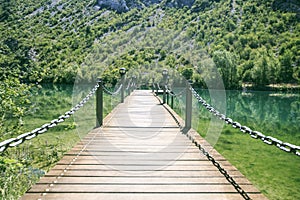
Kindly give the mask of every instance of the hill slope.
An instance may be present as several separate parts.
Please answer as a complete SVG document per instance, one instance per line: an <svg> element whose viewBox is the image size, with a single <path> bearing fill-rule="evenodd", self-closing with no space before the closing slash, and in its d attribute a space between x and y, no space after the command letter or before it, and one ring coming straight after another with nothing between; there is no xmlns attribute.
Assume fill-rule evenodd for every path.
<svg viewBox="0 0 300 200"><path fill-rule="evenodd" d="M118 78L118 68L122 66L132 70L138 77L142 70L149 72L145 80L157 76L151 73L153 66L175 68L187 78L193 80L195 86L205 86L212 76L207 72L214 61L226 88L231 89L240 88L243 83L249 83L259 87L274 83L285 83L300 84L300 47L299 1L295 0L286 1L282 0L192 0L188 1L176 0L125 0L121 1L111 0L25 0L21 1L13 0L0 0L0 138L6 138L18 136L23 117L29 110L31 103L27 100L30 93L30 87L36 87L36 83L73 83L77 81L93 82L100 74L105 81L114 84ZM111 4L115 2L121 2L122 4Z"/></svg>
<svg viewBox="0 0 300 200"><path fill-rule="evenodd" d="M300 30L299 19L299 1L289 1L289 4L279 1L269 0L262 2L258 0L251 0L246 2L238 0L208 1L204 0L188 1L135 1L123 1L124 5L128 8L127 12L120 13L114 12L113 7L99 9L98 5L103 5L109 1L51 0L44 0L40 1L32 0L26 0L21 3L15 0L2 1L1 5L0 26L1 37L0 61L1 71L0 78L11 76L16 76L26 81L35 82L73 82L78 68L84 61L94 43L108 33L118 31L125 32L135 26L155 27L186 31L189 37L196 40L214 59L224 78L226 87L231 88L240 86L242 82L251 82L257 85L288 82L295 83L299 80L299 48L300 40L299 34ZM160 20L154 19L158 10L161 10ZM233 78L230 83L226 83L228 75Z"/></svg>

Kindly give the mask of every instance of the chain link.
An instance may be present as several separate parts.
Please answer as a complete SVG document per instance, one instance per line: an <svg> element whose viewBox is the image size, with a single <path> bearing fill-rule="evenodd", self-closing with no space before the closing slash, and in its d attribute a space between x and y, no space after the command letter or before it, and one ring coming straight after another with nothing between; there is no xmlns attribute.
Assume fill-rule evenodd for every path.
<svg viewBox="0 0 300 200"><path fill-rule="evenodd" d="M96 84L86 97L70 110L64 113L64 114L53 120L49 123L45 124L40 127L33 130L33 131L22 134L15 138L11 138L4 141L0 143L0 153L5 151L7 148L11 147L15 147L21 144L26 140L29 140L35 138L35 137L48 131L49 129L54 127L63 122L68 118L69 118L77 111L86 104L89 100L95 93L97 89L99 86L99 84Z"/></svg>
<svg viewBox="0 0 300 200"><path fill-rule="evenodd" d="M166 88L166 92L170 94L171 96L176 97L181 97L185 91L185 89L180 92L177 94L176 94L171 90L169 89L167 85L164 87Z"/></svg>
<svg viewBox="0 0 300 200"><path fill-rule="evenodd" d="M200 152L205 156L206 156L208 160L212 162L212 163L220 172L226 179L236 190L243 198L247 200L251 200L251 199L245 191L240 187L238 183L235 182L235 181L221 165L205 150L200 143L197 142L191 135L187 134L186 135L190 141L191 140L194 145L199 148Z"/></svg>
<svg viewBox="0 0 300 200"><path fill-rule="evenodd" d="M208 160L212 162L212 163L220 172L226 179L237 191L243 198L247 200L251 200L251 199L248 195L235 181L221 165L204 149L200 143L194 139L191 135L184 131L181 131L182 134L186 135L187 138L196 146L197 146L202 154L207 157ZM183 127L179 121L173 113L168 108L163 105L170 114L177 124L178 124L179 128L183 130Z"/></svg>
<svg viewBox="0 0 300 200"><path fill-rule="evenodd" d="M271 136L267 136L258 131L255 131L246 126L241 125L239 122L235 121L221 113L214 108L210 105L192 88L191 89L191 90L194 96L198 101L200 103L210 112L217 117L222 120L227 124L232 125L233 128L240 129L241 132L249 134L252 138L261 140L265 143L269 145L274 145L278 148L286 152L288 152L296 155L300 157L300 146L299 146L285 142Z"/></svg>
<svg viewBox="0 0 300 200"><path fill-rule="evenodd" d="M123 86L123 84L121 84L117 90L113 92L109 91L110 90L103 85L105 84L101 84L102 87L104 92L109 95L114 96L118 94L121 90Z"/></svg>
<svg viewBox="0 0 300 200"><path fill-rule="evenodd" d="M127 91L132 90L130 89L135 88L136 83L132 77L131 80L130 78L127 84L127 87L124 89Z"/></svg>
<svg viewBox="0 0 300 200"><path fill-rule="evenodd" d="M156 88L157 90L161 90L159 83L156 83Z"/></svg>

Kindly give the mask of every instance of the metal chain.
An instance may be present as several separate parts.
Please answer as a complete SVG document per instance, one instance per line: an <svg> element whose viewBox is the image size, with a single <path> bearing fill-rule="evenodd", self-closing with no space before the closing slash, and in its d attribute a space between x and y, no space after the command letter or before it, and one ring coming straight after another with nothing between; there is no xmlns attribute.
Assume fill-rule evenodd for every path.
<svg viewBox="0 0 300 200"><path fill-rule="evenodd" d="M159 90L161 90L159 83L156 83L156 88Z"/></svg>
<svg viewBox="0 0 300 200"><path fill-rule="evenodd" d="M85 98L84 98L75 106L71 109L60 116L56 119L53 120L49 123L45 124L40 127L33 130L33 131L22 134L15 138L11 138L4 141L0 143L0 153L4 152L6 150L10 147L15 147L21 144L25 141L34 138L40 134L42 134L48 131L49 129L54 127L63 122L68 118L69 118L77 111L86 104L89 100L95 93L97 89L99 86L99 84L96 84L88 94Z"/></svg>
<svg viewBox="0 0 300 200"><path fill-rule="evenodd" d="M212 163L220 172L227 180L236 190L243 198L248 200L251 199L248 195L234 179L228 173L210 154L195 140L189 135L186 136L194 143L196 147L198 147L202 154L206 156L208 160L212 162Z"/></svg>
<svg viewBox="0 0 300 200"><path fill-rule="evenodd" d="M173 113L174 112L172 112L163 104L162 104L171 116L175 121L178 126L182 131L183 127L180 122ZM159 101L161 102L160 98Z"/></svg>
<svg viewBox="0 0 300 200"><path fill-rule="evenodd" d="M207 110L220 119L224 121L228 124L231 124L233 128L241 129L240 130L241 132L249 134L252 138L261 140L265 143L269 145L274 145L278 148L286 152L294 154L300 157L300 146L299 146L285 142L282 141L276 138L271 136L267 136L258 131L255 131L246 126L240 124L239 122L235 121L216 110L215 108L210 105L192 88L191 89L193 95L197 98L198 102L202 104Z"/></svg>
<svg viewBox="0 0 300 200"><path fill-rule="evenodd" d="M154 91L156 87L154 83L152 83L152 88Z"/></svg>
<svg viewBox="0 0 300 200"><path fill-rule="evenodd" d="M198 141L197 141L190 135L186 132L185 131L181 131L182 134L186 135L186 136L191 142L197 146L202 154L206 156L208 160L212 162L212 163L220 172L227 180L237 191L243 198L247 200L251 200L251 199L245 191L240 187L238 183L235 182L235 181L222 166L205 150ZM175 116L167 107L163 105L170 114L175 121L181 130L183 127L179 121Z"/></svg>
<svg viewBox="0 0 300 200"><path fill-rule="evenodd" d="M180 92L177 94L176 94L171 90L169 89L167 85L164 87L166 88L166 92L170 94L170 95L174 97L178 97L182 96L185 91L185 89Z"/></svg>
<svg viewBox="0 0 300 200"><path fill-rule="evenodd" d="M104 92L109 95L113 96L118 94L121 90L123 86L123 84L120 85L118 89L114 92L108 91L110 90L103 85L105 84L101 84L102 87Z"/></svg>
<svg viewBox="0 0 300 200"><path fill-rule="evenodd" d="M133 85L133 82L130 80L128 83L128 84L125 90L129 90Z"/></svg>
<svg viewBox="0 0 300 200"><path fill-rule="evenodd" d="M228 173L210 154L204 149L200 143L194 139L191 135L187 134L185 134L188 138L188 139L192 141L193 145L194 143L196 147L197 146L202 154L207 157L208 160L212 162L212 163L220 172L227 180L236 190L243 198L247 200L251 200L251 199L248 195L239 185Z"/></svg>

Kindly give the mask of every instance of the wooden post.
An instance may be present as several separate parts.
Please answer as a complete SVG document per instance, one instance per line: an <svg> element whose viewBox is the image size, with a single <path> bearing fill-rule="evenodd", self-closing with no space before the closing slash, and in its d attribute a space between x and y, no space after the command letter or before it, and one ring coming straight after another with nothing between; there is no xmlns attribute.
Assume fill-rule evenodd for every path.
<svg viewBox="0 0 300 200"><path fill-rule="evenodd" d="M166 87L167 86L163 85L163 104L167 103L166 102Z"/></svg>
<svg viewBox="0 0 300 200"><path fill-rule="evenodd" d="M121 90L121 103L124 103L124 94L125 88L124 90L125 86L124 88L125 80L124 82L125 78L123 75L121 78L121 85L122 83Z"/></svg>
<svg viewBox="0 0 300 200"><path fill-rule="evenodd" d="M121 90L121 103L124 103L124 96L125 84L124 86L125 82L125 78L126 70L125 68L121 68L120 67L119 72L121 76L121 85L122 83Z"/></svg>
<svg viewBox="0 0 300 200"><path fill-rule="evenodd" d="M154 82L154 78L152 78L152 93L154 93L154 89L156 89L154 87L155 83Z"/></svg>
<svg viewBox="0 0 300 200"><path fill-rule="evenodd" d="M127 89L126 87L127 96L129 96L131 92L131 90L130 85Z"/></svg>
<svg viewBox="0 0 300 200"><path fill-rule="evenodd" d="M131 93L132 86L131 88L132 82L132 77L131 80L127 81L128 83L127 82L128 87L125 89L127 90L126 93L127 91L127 95L128 97Z"/></svg>
<svg viewBox="0 0 300 200"><path fill-rule="evenodd" d="M174 97L175 96L171 95L171 107L173 110L174 106Z"/></svg>
<svg viewBox="0 0 300 200"><path fill-rule="evenodd" d="M189 82L187 80L186 87L186 112L185 121L185 125L184 129L186 132L190 130L191 126L192 118L192 91L190 90L190 86L191 87Z"/></svg>
<svg viewBox="0 0 300 200"><path fill-rule="evenodd" d="M163 104L167 103L166 102L166 88L167 84L168 72L165 68L162 73L163 77Z"/></svg>
<svg viewBox="0 0 300 200"><path fill-rule="evenodd" d="M137 78L134 74L132 77L132 82L130 88L131 88L131 92L133 92L136 88L136 84Z"/></svg>
<svg viewBox="0 0 300 200"><path fill-rule="evenodd" d="M103 94L102 81L100 77L99 79L98 77L97 82L99 85L99 86L96 91L96 128L102 126L103 124Z"/></svg>
<svg viewBox="0 0 300 200"><path fill-rule="evenodd" d="M169 106L169 92L165 93L167 94L167 103Z"/></svg>

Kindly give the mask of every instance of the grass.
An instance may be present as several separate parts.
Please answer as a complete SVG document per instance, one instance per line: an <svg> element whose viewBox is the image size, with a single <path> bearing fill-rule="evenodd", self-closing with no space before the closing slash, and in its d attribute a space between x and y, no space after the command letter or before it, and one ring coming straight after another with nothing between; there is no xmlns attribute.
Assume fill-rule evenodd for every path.
<svg viewBox="0 0 300 200"><path fill-rule="evenodd" d="M220 153L243 174L268 198L272 200L291 200L300 199L300 192L299 188L300 180L300 176L299 172L300 166L300 158L292 154L283 151L274 146L270 146L259 140L251 138L248 134L245 134L229 125L224 123L224 127L217 142L213 147ZM200 107L197 114L193 118L192 125L198 132L204 139L209 128L211 119L215 118L215 116L211 115L208 111ZM281 129L276 131L278 132L283 131L279 135L281 139L299 145L299 135L293 132L293 128L282 125ZM176 101L174 110L180 115L183 116L182 109L178 109L179 102ZM272 127L264 127L264 130L272 131ZM292 132L293 136L288 135L285 131ZM294 127L296 131L298 127Z"/></svg>
<svg viewBox="0 0 300 200"><path fill-rule="evenodd" d="M0 156L0 168L1 172L0 183L0 199L16 199L29 189L31 185L38 181L40 177L60 160L64 154L71 148L90 130L95 126L95 99L91 99L82 109L75 113L74 117L68 119L56 127L41 135L14 148L9 149L4 155ZM286 199L289 200L300 199L300 193L298 187L300 183L300 177L299 173L300 165L300 160L297 156L284 152L273 146L269 146L258 140L252 139L249 135L241 133L240 131L225 124L218 141L214 147L230 162L235 166L267 197L272 200ZM72 92L58 89L54 91L45 90L47 95L40 94L35 97L35 112L25 117L23 131L30 131L52 120L68 110L72 107ZM193 122L193 126L204 138L209 127L210 121L213 116L204 109L200 107L199 111L194 115ZM113 97L105 96L104 108L106 108L105 114L109 113L118 102L120 97ZM184 109L178 106L181 102L175 101L175 109L182 117L184 114ZM288 141L298 143L298 137L287 137ZM282 133L283 138L286 134Z"/></svg>
<svg viewBox="0 0 300 200"><path fill-rule="evenodd" d="M291 200L300 199L300 192L298 187L300 183L300 176L299 172L300 166L300 159L299 157L283 151L274 146L270 146L259 140L251 138L248 134L245 134L229 125L224 123L224 126L219 137L217 142L213 147L221 154L243 174L250 180L252 184L258 188L269 200ZM298 127L289 127L283 124L273 127L268 123L263 123L261 124L253 124L253 127L259 127L262 132L272 133L276 127L276 136L279 136L283 141L287 141L300 146L299 133L297 133ZM198 107L197 103L193 102L193 111L192 126L201 136L205 138L212 119L216 120L215 116L212 115L205 109L202 106ZM174 105L174 109L183 119L186 111L180 106L184 101L184 96L180 99L175 98ZM246 122L239 120L239 121L244 124L250 123L245 118Z"/></svg>
<svg viewBox="0 0 300 200"><path fill-rule="evenodd" d="M300 198L300 192L298 187L300 183L300 177L299 173L300 165L300 158L294 155L282 151L274 146L270 146L265 144L261 141L253 139L248 135L242 133L238 130L226 125L215 147L215 149L221 153L225 158L235 166L264 194L270 199L288 199L292 200Z"/></svg>
<svg viewBox="0 0 300 200"><path fill-rule="evenodd" d="M83 137L91 130L95 127L96 122L95 105L95 97L93 97L79 110L70 118L61 123L55 127L50 129L46 133L39 135L35 138L25 142L15 148L10 148L0 156L0 199L17 199L29 189L34 184L51 168ZM89 88L81 94L74 94L72 91L72 86L67 86L56 88L51 86L49 87L45 86L42 90L35 94L31 98L34 106L30 113L23 118L24 124L20 132L24 133L35 129L51 121L72 108L72 101L79 102L87 93ZM104 116L108 114L119 102L119 96L111 97L104 94ZM15 137L20 134L16 133Z"/></svg>

